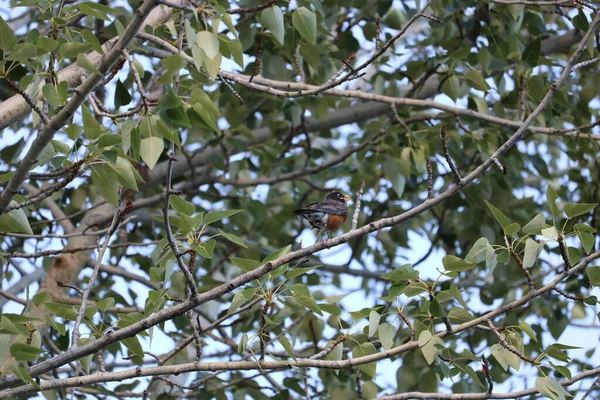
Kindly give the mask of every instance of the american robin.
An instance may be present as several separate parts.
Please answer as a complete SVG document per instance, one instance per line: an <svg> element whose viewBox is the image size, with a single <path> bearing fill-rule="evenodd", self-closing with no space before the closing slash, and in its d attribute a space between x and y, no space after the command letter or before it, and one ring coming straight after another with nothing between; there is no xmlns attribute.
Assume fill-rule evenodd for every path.
<svg viewBox="0 0 600 400"><path fill-rule="evenodd" d="M345 196L336 191L328 195L324 201L310 204L303 208L294 211L294 215L298 215L304 218L310 223L312 227L319 230L319 239L323 231L331 231L336 229L346 221L348 214L348 209L345 201L351 200L352 196Z"/></svg>

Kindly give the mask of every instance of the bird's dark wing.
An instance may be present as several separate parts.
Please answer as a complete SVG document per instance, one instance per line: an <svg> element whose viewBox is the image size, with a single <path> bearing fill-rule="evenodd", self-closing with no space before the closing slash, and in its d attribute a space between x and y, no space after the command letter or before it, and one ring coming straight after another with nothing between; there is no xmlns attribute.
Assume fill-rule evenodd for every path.
<svg viewBox="0 0 600 400"><path fill-rule="evenodd" d="M347 207L343 204L338 204L338 202L319 202L310 204L304 208L294 211L294 215L299 215L317 212L320 212L332 215L347 215Z"/></svg>

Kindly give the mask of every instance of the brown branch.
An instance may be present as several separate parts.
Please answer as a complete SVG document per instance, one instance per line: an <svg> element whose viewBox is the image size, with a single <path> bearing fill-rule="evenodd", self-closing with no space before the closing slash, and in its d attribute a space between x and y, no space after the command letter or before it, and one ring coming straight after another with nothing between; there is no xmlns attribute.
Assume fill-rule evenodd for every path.
<svg viewBox="0 0 600 400"><path fill-rule="evenodd" d="M405 313L398 309L398 313L402 319L410 329L410 339L411 341L415 341L416 339L415 333L415 329L413 325L408 318Z"/></svg>
<svg viewBox="0 0 600 400"><path fill-rule="evenodd" d="M38 114L44 125L48 124L50 120L43 110L38 107L36 103L32 100L30 96L14 82L7 77L6 76L2 76L6 83L25 100L28 105Z"/></svg>
<svg viewBox="0 0 600 400"><path fill-rule="evenodd" d="M531 275L528 270L524 266L523 262L519 256L514 249L510 248L510 254L512 255L516 262L523 272L523 273L526 278L530 291L536 290L535 289L535 288Z"/></svg>
<svg viewBox="0 0 600 400"><path fill-rule="evenodd" d="M448 141L446 135L446 125L442 124L440 131L440 136L442 144L443 153L447 163L450 168L453 175L454 175L454 179L455 183L460 184L461 180L461 177L451 156L449 152L448 145Z"/></svg>
<svg viewBox="0 0 600 400"><path fill-rule="evenodd" d="M271 302L270 298L271 294L267 293L265 300L265 303L262 309L261 316L261 322L258 334L260 343L260 356L259 360L264 362L265 354L265 342L266 344L265 336L269 338L269 335L265 333L267 323L266 318L270 308Z"/></svg>
<svg viewBox="0 0 600 400"><path fill-rule="evenodd" d="M560 234L557 239L558 241L560 253L564 263L565 270L569 270L571 267L570 257L569 256L567 247L565 243L564 238L562 234Z"/></svg>
<svg viewBox="0 0 600 400"><path fill-rule="evenodd" d="M336 339L326 347L326 348L310 357L307 359L313 360L317 360L321 359L331 352L337 345L346 341L349 337L348 335L342 335Z"/></svg>
<svg viewBox="0 0 600 400"><path fill-rule="evenodd" d="M520 121L524 121L526 117L526 97L525 84L525 80L523 75L521 75L519 79L519 88L518 86L519 94L521 111L520 116Z"/></svg>
<svg viewBox="0 0 600 400"><path fill-rule="evenodd" d="M261 58L262 52L262 29L258 36L258 38L256 44L256 55L255 60L252 71L252 74L249 79L250 84L254 78L255 77L262 74L262 62Z"/></svg>
<svg viewBox="0 0 600 400"><path fill-rule="evenodd" d="M500 343L504 348L514 354L518 357L524 361L532 364L533 365L537 365L538 363L535 358L531 358L526 356L513 346L509 344L505 337L502 335L489 319L485 320L493 333L497 336Z"/></svg>
<svg viewBox="0 0 600 400"><path fill-rule="evenodd" d="M487 394L492 394L493 390L493 381L492 379L490 366L488 361L485 355L483 354L481 355L482 365L482 371L485 375L488 386Z"/></svg>
<svg viewBox="0 0 600 400"><path fill-rule="evenodd" d="M357 229L358 225L358 220L360 212L361 202L362 197L366 182L365 178L363 178L359 191L358 191L355 203L355 208L352 220L352 229Z"/></svg>
<svg viewBox="0 0 600 400"><path fill-rule="evenodd" d="M64 288L70 288L74 290L81 295L83 295L84 291L78 287L74 285L66 283L64 283L60 281L56 281L56 283L59 287Z"/></svg>
<svg viewBox="0 0 600 400"><path fill-rule="evenodd" d="M276 0L271 0L261 5L245 8L232 9L232 8L226 10L227 13L232 14L242 14L255 13L267 8L270 7L276 3Z"/></svg>
<svg viewBox="0 0 600 400"><path fill-rule="evenodd" d="M583 301L585 300L584 297L580 297L568 294L568 293L557 287L556 287L552 289L564 297L571 300L578 301Z"/></svg>
<svg viewBox="0 0 600 400"><path fill-rule="evenodd" d="M433 198L433 174L432 167L430 159L426 160L427 178L427 199L429 199Z"/></svg>

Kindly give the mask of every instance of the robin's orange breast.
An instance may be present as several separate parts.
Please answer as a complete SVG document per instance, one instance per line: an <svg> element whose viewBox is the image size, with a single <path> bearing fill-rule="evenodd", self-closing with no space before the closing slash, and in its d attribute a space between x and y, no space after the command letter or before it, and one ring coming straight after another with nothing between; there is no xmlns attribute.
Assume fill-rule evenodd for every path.
<svg viewBox="0 0 600 400"><path fill-rule="evenodd" d="M347 218L347 214L345 215L339 215L331 214L328 216L327 223L327 229L330 230L334 230L336 229L345 222Z"/></svg>

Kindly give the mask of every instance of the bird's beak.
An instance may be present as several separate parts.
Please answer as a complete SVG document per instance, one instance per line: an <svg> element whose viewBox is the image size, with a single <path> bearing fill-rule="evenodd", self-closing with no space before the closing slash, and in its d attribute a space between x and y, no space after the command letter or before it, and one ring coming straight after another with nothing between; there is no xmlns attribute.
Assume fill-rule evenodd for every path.
<svg viewBox="0 0 600 400"><path fill-rule="evenodd" d="M351 196L344 196L343 199L344 197L344 201L348 201L353 199L353 197Z"/></svg>

